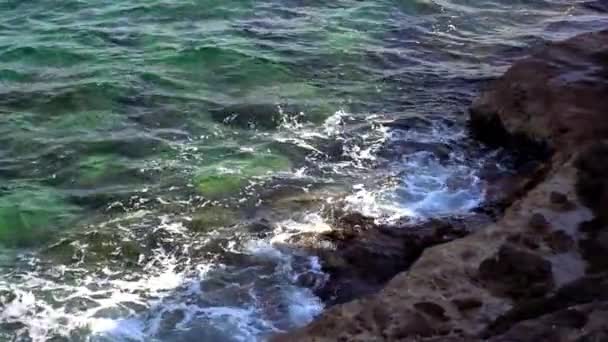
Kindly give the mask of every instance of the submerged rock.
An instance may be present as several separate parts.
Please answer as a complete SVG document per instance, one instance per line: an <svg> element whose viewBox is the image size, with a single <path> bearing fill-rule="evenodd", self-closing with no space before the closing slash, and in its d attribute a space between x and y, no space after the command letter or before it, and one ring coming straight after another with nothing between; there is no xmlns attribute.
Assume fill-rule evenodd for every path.
<svg viewBox="0 0 608 342"><path fill-rule="evenodd" d="M70 204L62 194L49 188L27 186L12 188L10 192L0 196L0 245L12 247L17 246L22 247L35 245L46 241L57 230L61 228L71 220L75 218L79 210L76 206Z"/></svg>
<svg viewBox="0 0 608 342"><path fill-rule="evenodd" d="M196 186L200 193L206 197L213 198L220 198L226 196L233 195L245 186L251 178L256 177L263 176L269 173L277 171L287 170L291 167L291 163L289 159L283 156L274 154L259 154L251 156L244 156L240 158L226 159L216 164L200 169L196 175L194 181Z"/></svg>
<svg viewBox="0 0 608 342"><path fill-rule="evenodd" d="M201 232L206 232L216 228L230 226L239 222L240 215L238 211L232 208L228 208L219 206L209 206L198 209L193 215L192 218L185 223L185 226L194 231Z"/></svg>
<svg viewBox="0 0 608 342"><path fill-rule="evenodd" d="M136 265L139 261L140 255L144 255L147 252L135 241L121 237L117 232L101 231L91 231L91 232L75 234L49 246L41 252L46 258L52 258L55 262L63 264L85 263L91 265L97 265L101 263L112 262L117 262L124 266L129 267Z"/></svg>
<svg viewBox="0 0 608 342"><path fill-rule="evenodd" d="M224 107L219 109L210 110L211 117L216 121L224 124L246 129L252 128L275 129L281 122L282 117L281 116L280 110L277 105L265 104L255 105L257 104L245 105L243 104Z"/></svg>

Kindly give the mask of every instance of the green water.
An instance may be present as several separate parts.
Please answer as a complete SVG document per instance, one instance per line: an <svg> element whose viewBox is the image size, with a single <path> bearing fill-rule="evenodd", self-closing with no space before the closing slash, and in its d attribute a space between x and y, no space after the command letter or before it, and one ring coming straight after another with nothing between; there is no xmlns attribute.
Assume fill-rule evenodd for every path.
<svg viewBox="0 0 608 342"><path fill-rule="evenodd" d="M574 34L596 25L600 17L570 1L384 0L365 1L237 0L89 0L85 1L1 0L0 5L0 307L0 339L21 341L68 340L131 341L252 340L306 323L323 308L308 288L295 281L296 274L317 272L313 256L272 249L276 231L314 225L309 217L327 212L327 204L353 194L355 209L381 215L441 215L469 210L482 200L483 192L475 171L488 152L466 138L466 108L482 81L498 74L529 45ZM401 141L450 146L448 159L410 150L406 156L397 153ZM378 123L402 118L418 120L414 128L394 135ZM275 224L274 233L262 233L248 225L258 220ZM462 188L446 188L456 178ZM577 24L568 24L571 16L582 18ZM201 285L192 298L192 283Z"/></svg>

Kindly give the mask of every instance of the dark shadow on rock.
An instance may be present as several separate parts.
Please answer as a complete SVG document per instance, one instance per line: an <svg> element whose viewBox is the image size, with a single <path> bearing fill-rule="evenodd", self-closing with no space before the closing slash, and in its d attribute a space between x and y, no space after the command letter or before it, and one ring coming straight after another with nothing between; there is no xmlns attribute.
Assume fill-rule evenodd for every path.
<svg viewBox="0 0 608 342"><path fill-rule="evenodd" d="M527 251L509 244L504 244L495 255L485 260L480 264L478 272L479 280L485 284L492 292L498 295L510 297L516 299L532 298L542 296L550 291L553 287L553 279L551 263L538 255Z"/></svg>
<svg viewBox="0 0 608 342"><path fill-rule="evenodd" d="M385 283L398 273L405 270L418 259L425 249L435 245L445 243L462 237L491 220L483 215L472 215L468 217L437 219L421 222L410 222L404 220L398 224L389 225L375 223L373 219L357 213L348 213L337 218L332 230L315 236L300 237L300 241L292 241L295 245L308 246L310 253L319 256L324 271L329 274L329 279L322 287L315 290L316 294L328 305L334 305L377 292ZM435 316L440 316L439 311L425 304L425 308L435 312Z"/></svg>
<svg viewBox="0 0 608 342"><path fill-rule="evenodd" d="M490 324L487 329L483 332L482 337L486 338L504 333L517 323L523 321L542 316L565 309L572 306L589 303L596 301L604 301L608 300L608 274L605 273L581 278L563 286L552 295L545 298L539 298L523 301L517 304L510 310Z"/></svg>

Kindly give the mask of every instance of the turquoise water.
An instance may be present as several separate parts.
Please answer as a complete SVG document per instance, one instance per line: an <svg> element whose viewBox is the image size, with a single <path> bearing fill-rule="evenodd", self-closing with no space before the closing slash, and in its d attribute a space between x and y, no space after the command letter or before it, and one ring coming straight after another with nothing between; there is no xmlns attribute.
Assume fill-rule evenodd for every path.
<svg viewBox="0 0 608 342"><path fill-rule="evenodd" d="M357 210L386 221L404 216L419 218L465 213L483 201L483 184L476 171L494 160L494 154L468 139L466 132L466 107L484 81L501 73L511 62L545 40L560 39L605 25L604 17L577 1L378 0L370 1L247 1L243 0L17 1L1 0L0 11L0 340L31 341L212 341L253 340L305 324L324 308L313 289L326 279L315 257L293 248L289 241L294 235L328 229L332 210ZM399 126L385 123L399 119Z"/></svg>

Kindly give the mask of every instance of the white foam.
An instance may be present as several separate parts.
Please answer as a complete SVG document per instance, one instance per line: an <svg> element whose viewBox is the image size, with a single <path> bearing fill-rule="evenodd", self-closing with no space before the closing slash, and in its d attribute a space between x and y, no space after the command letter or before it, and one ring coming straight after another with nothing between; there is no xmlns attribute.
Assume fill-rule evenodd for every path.
<svg viewBox="0 0 608 342"><path fill-rule="evenodd" d="M143 273L131 275L106 266L99 269L98 273L89 272L71 285L60 277L51 280L47 275L54 272L40 273L33 271L22 274L18 282L10 283L0 278L0 289L7 289L17 297L6 305L0 315L0 322L18 322L25 325L22 333L28 336L35 342L45 341L54 336L66 336L87 330L89 335L112 341L148 341L164 334L182 334L195 327L207 325L217 330L217 334L243 341L253 341L273 331L281 331L276 325L293 327L307 323L322 310L322 303L308 290L295 285L299 272L322 273L317 258L309 258L307 263L302 264L287 251L276 248L271 238L247 240L242 246L234 239L229 240L226 251L256 257L255 262L263 265L269 262L275 265L271 273L259 276L272 278L277 287L268 294L264 287L251 288L250 282L256 279L242 279L220 291L229 290L232 285L240 292L251 292L248 300L235 306L218 305L205 302L208 295L201 287L201 282L223 274L233 276L229 268L220 264L195 261L158 247L142 267ZM294 233L318 228L322 224L317 216L311 215L312 228L307 228L307 222L284 222L277 226L276 231ZM161 224L152 231L164 230L174 240L188 232L178 223L167 216L160 219ZM170 331L163 326L166 314L176 310L182 313L175 322L175 329ZM86 272L78 267L61 266L63 275ZM67 303L82 300L93 304L69 309ZM284 315L276 317L266 311L285 310ZM279 301L285 303L269 309L267 302ZM33 259L29 262L35 267L41 260ZM55 306L49 298L62 304ZM184 245L182 251L189 250ZM246 267L238 272L246 272Z"/></svg>

